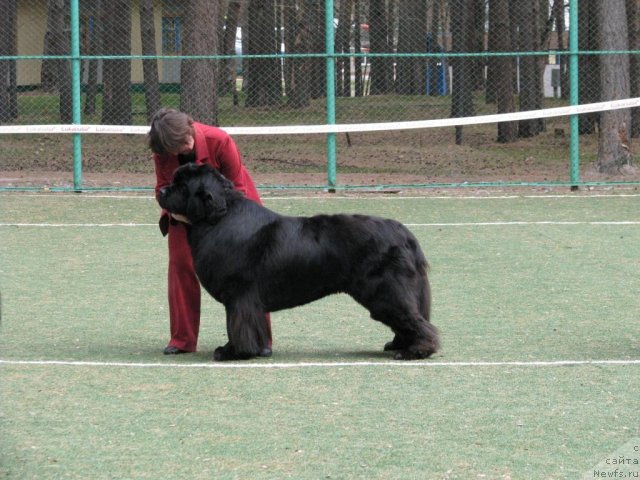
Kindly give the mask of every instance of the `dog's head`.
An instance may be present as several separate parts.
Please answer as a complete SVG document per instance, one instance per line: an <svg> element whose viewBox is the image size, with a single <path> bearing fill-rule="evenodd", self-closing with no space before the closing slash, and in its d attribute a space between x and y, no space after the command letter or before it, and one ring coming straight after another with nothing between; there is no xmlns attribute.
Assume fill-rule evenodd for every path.
<svg viewBox="0 0 640 480"><path fill-rule="evenodd" d="M172 184L161 189L158 193L158 201L161 207L172 213L180 214L186 216L192 224L204 221L212 222L225 214L227 210L227 202L230 192L234 192L234 184L208 164L198 165L189 163L180 167L175 172Z"/></svg>

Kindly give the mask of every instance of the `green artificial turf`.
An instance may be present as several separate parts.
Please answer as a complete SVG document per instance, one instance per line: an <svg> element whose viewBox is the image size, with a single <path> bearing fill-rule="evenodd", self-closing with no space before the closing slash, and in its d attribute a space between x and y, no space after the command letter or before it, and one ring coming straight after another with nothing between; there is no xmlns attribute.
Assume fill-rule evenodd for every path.
<svg viewBox="0 0 640 480"><path fill-rule="evenodd" d="M639 309L640 224L584 222L638 222L638 196L593 196L485 198L320 197L266 198L266 206L285 214L355 212L393 217L410 225L428 255L433 293L433 322L441 331L442 350L431 359L412 363L396 363L381 348L392 336L385 326L370 320L366 311L347 296L336 295L297 309L274 313L274 357L220 366L211 360L212 349L226 342L222 307L204 296L199 353L166 358L161 352L169 337L166 298L166 243L156 227L158 208L150 197L0 194L0 287L3 296L0 332L0 479L55 478L352 479L583 478L621 447L640 438L640 334Z"/></svg>

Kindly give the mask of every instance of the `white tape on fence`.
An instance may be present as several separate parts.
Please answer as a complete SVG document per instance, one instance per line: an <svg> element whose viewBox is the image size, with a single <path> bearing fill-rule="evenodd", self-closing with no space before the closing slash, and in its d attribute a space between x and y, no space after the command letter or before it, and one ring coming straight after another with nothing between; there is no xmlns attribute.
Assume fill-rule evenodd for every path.
<svg viewBox="0 0 640 480"><path fill-rule="evenodd" d="M535 118L546 118L611 110L640 107L640 97L627 99L545 109L539 110L456 118L398 122L322 125L302 125L247 127L221 127L231 135L271 135L294 134L316 134L400 130L458 126L516 121ZM110 134L147 134L149 126L88 125L15 125L13 126L0 126L0 134L31 134L64 133Z"/></svg>

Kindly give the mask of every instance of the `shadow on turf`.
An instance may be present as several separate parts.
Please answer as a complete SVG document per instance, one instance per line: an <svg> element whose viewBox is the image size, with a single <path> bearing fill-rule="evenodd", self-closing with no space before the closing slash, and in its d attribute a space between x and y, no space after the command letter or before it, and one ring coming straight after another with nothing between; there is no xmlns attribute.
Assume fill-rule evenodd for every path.
<svg viewBox="0 0 640 480"><path fill-rule="evenodd" d="M363 362L376 360L389 361L393 360L393 352L373 351L366 350L356 351L299 351L279 350L276 345L274 349L273 356L269 358L257 358L246 361L231 362L235 363L324 363L344 361L361 361ZM208 349L189 354L163 356L160 351L156 356L160 359L176 362L185 363L205 363L207 362L225 364L225 362L215 362L213 359L213 351Z"/></svg>
<svg viewBox="0 0 640 480"><path fill-rule="evenodd" d="M97 361L128 362L193 364L198 363L219 363L223 366L225 362L216 362L213 358L214 348L209 345L203 346L196 352L174 355L163 355L163 347L157 345L136 347L130 346L123 348L115 344L108 346L102 345L101 348L82 348L74 351L67 349L63 351L59 349L57 356L69 361ZM364 349L356 350L329 348L325 349L309 349L301 348L297 349L292 345L285 345L281 347L276 344L273 350L273 356L269 358L256 358L251 360L234 362L234 363L324 363L345 361L350 362L385 361L393 361L393 352L386 352L381 349Z"/></svg>
<svg viewBox="0 0 640 480"><path fill-rule="evenodd" d="M232 362L233 363L292 363L354 361L393 360L393 352L387 352L371 350L347 351L328 350L324 351L298 351L279 349L275 346L272 358L256 358L251 360ZM111 351L95 352L97 358L90 359L84 354L82 360L87 361L95 360L104 361L108 359L114 361L137 361L144 360L148 362L183 363L218 363L224 366L225 362L216 362L213 358L213 349L206 347L196 352L174 355L164 355L161 348L149 347L142 349L136 349L126 353L121 349L118 355Z"/></svg>

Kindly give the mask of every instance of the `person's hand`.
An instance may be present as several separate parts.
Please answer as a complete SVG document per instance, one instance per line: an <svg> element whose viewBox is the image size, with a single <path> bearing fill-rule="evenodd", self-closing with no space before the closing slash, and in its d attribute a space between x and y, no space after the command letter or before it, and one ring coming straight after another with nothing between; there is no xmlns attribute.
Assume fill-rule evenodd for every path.
<svg viewBox="0 0 640 480"><path fill-rule="evenodd" d="M171 213L171 217L177 221L184 223L190 224L190 222L186 216L179 214Z"/></svg>

